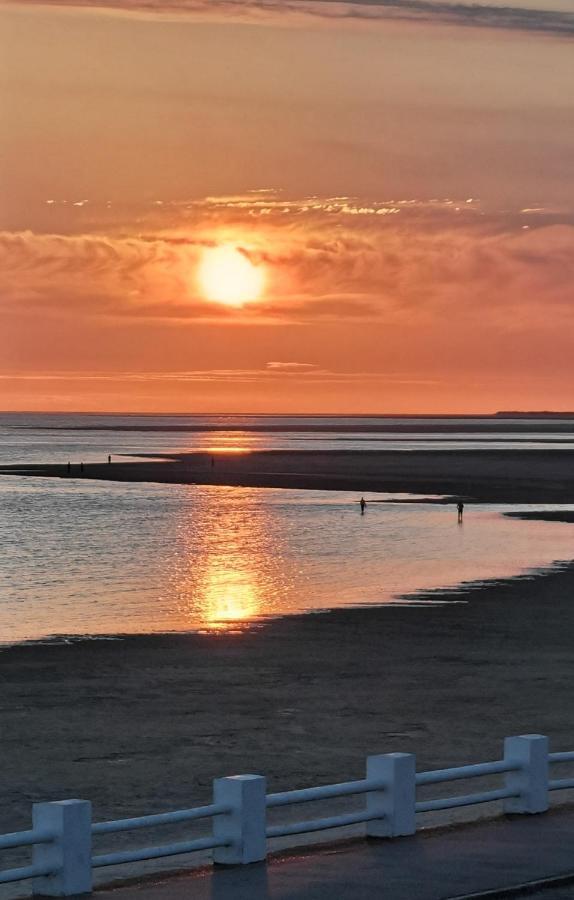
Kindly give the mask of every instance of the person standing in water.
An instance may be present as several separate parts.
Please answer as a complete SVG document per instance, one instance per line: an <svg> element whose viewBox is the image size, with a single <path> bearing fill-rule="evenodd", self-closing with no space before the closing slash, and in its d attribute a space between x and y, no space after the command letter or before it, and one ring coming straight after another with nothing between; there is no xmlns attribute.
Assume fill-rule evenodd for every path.
<svg viewBox="0 0 574 900"><path fill-rule="evenodd" d="M461 500L457 503L458 521L460 523L462 523L463 519L464 504Z"/></svg>
<svg viewBox="0 0 574 900"><path fill-rule="evenodd" d="M360 501L361 515L364 515L365 510L366 506L366 502L364 498L365 497L361 497Z"/></svg>

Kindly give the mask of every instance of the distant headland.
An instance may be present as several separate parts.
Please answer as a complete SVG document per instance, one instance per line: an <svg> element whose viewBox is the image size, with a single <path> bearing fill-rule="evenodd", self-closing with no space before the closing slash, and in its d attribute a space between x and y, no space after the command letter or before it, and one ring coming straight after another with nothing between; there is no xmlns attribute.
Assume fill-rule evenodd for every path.
<svg viewBox="0 0 574 900"><path fill-rule="evenodd" d="M566 418L574 418L574 412L570 411L550 411L546 410L540 411L520 411L513 410L509 411L499 411L494 414L495 417L510 418L539 418L543 417L550 418L557 418L561 419Z"/></svg>

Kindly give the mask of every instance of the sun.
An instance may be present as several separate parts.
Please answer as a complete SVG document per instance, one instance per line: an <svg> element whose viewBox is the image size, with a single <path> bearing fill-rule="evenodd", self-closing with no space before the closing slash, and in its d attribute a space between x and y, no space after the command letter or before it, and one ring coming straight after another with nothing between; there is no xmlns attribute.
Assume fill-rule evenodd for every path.
<svg viewBox="0 0 574 900"><path fill-rule="evenodd" d="M264 286L264 273L262 267L254 265L246 254L233 245L223 245L219 247L204 249L198 271L198 276L202 291L207 299L227 305L239 307L260 297Z"/></svg>

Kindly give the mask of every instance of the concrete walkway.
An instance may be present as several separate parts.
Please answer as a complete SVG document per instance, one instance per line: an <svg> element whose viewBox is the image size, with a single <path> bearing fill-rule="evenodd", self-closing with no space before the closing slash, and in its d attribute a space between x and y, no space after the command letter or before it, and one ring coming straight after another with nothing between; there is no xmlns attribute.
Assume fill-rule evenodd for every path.
<svg viewBox="0 0 574 900"><path fill-rule="evenodd" d="M574 898L574 811L569 807L538 816L503 819L449 829L420 832L417 836L389 841L357 841L270 859L267 864L228 869L204 869L194 873L97 892L97 900L376 900L443 900L473 895L573 873L571 886L557 884L554 896Z"/></svg>

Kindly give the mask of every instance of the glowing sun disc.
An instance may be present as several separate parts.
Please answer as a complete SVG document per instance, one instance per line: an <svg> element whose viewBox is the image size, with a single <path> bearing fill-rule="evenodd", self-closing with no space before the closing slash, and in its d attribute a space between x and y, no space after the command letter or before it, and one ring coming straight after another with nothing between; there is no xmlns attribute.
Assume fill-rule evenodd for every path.
<svg viewBox="0 0 574 900"><path fill-rule="evenodd" d="M226 245L204 250L198 272L199 281L205 297L210 300L232 306L240 306L249 301L256 300L262 293L264 281L264 275L261 267L254 265L246 255L233 246Z"/></svg>

